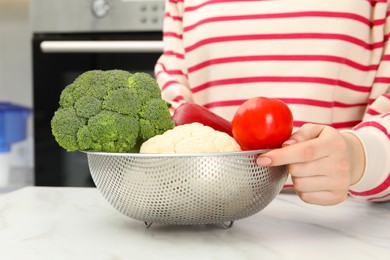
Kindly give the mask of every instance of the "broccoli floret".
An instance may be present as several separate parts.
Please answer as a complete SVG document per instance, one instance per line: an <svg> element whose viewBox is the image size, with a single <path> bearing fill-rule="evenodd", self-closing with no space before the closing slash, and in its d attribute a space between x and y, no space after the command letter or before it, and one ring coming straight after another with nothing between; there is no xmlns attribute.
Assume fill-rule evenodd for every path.
<svg viewBox="0 0 390 260"><path fill-rule="evenodd" d="M135 117L131 117L120 115L116 118L116 122L117 140L117 147L119 147L119 152L139 152L140 147L143 141L139 139L140 130L140 126L139 119ZM128 147L132 147L132 149L128 150Z"/></svg>
<svg viewBox="0 0 390 260"><path fill-rule="evenodd" d="M155 79L146 73L137 73L133 74L122 70L111 70L107 71L93 70L79 75L72 84L68 85L62 92L60 98L60 106L54 115L51 122L52 132L58 144L68 151L82 150L87 151L122 152L138 152L142 143L152 137L174 127L174 122L171 118L169 111L169 104L161 98L161 91Z"/></svg>
<svg viewBox="0 0 390 260"><path fill-rule="evenodd" d="M84 73L77 77L72 85L74 85L73 93L73 97L76 102L80 97L89 96L95 97L99 99L104 99L107 93L106 81L105 72L100 70L91 70L93 71L88 71Z"/></svg>
<svg viewBox="0 0 390 260"><path fill-rule="evenodd" d="M136 116L140 108L140 104L137 93L133 89L127 88L123 88L119 89L116 89L109 92L105 99L103 103L103 108L112 111L131 116ZM133 104L130 106L127 104Z"/></svg>
<svg viewBox="0 0 390 260"><path fill-rule="evenodd" d="M128 147L135 147L138 140L139 130L139 123L136 117L131 117L108 111L103 111L90 119L87 125L80 129L77 135L77 139L82 150L100 150L108 152L128 152L133 150Z"/></svg>
<svg viewBox="0 0 390 260"><path fill-rule="evenodd" d="M105 72L105 82L107 89L112 90L118 89L121 88L128 88L128 80L131 76L132 75L130 72L121 70L110 70Z"/></svg>
<svg viewBox="0 0 390 260"><path fill-rule="evenodd" d="M128 80L129 87L135 90L139 98L141 105L143 105L149 100L153 98L157 98L161 99L161 91L157 83L154 78L153 78L148 74L143 72L139 72L134 74Z"/></svg>
<svg viewBox="0 0 390 260"><path fill-rule="evenodd" d="M168 129L174 128L174 121L171 120L169 110L170 104L163 100L158 98L153 98L146 102L146 104L141 108L140 113L140 120L141 136L144 141L156 135L162 134Z"/></svg>
<svg viewBox="0 0 390 260"><path fill-rule="evenodd" d="M51 122L52 132L56 140L60 146L69 151L73 151L78 150L77 133L80 128L86 124L85 119L81 118L82 117L77 116L75 109L70 107L60 108L55 112Z"/></svg>
<svg viewBox="0 0 390 260"><path fill-rule="evenodd" d="M86 118L89 118L98 114L101 110L102 105L102 101L101 100L91 96L85 96L80 98L75 102L74 107L78 116Z"/></svg>
<svg viewBox="0 0 390 260"><path fill-rule="evenodd" d="M73 95L73 92L76 87L76 85L72 84L70 85L69 85L62 90L59 103L61 107L65 108L66 107L73 107L75 102L75 99Z"/></svg>
<svg viewBox="0 0 390 260"><path fill-rule="evenodd" d="M92 137L91 131L87 125L83 125L78 131L76 135L78 146L75 150L77 150L79 149L84 151L93 150L101 150L101 146L97 149L97 145L94 141ZM94 149L91 148L94 147Z"/></svg>

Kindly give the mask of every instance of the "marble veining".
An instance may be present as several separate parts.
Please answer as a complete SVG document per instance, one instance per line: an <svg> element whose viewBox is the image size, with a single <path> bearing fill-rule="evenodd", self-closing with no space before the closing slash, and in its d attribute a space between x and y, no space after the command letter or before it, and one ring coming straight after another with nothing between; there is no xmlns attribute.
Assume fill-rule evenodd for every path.
<svg viewBox="0 0 390 260"><path fill-rule="evenodd" d="M236 221L231 229L225 230L212 225L194 226L179 226L154 224L147 230L142 222L126 217L111 207L95 188L86 188L26 187L0 196L0 259L57 259L113 259L272 259L390 259L390 203L373 204L351 198L339 205L325 207L305 204L293 194L280 194L262 211L250 217Z"/></svg>

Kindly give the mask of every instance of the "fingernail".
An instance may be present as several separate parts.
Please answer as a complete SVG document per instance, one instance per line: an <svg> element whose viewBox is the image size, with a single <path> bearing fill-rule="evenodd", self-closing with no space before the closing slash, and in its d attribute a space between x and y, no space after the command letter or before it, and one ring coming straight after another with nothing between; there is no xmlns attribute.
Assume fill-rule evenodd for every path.
<svg viewBox="0 0 390 260"><path fill-rule="evenodd" d="M266 166L271 164L272 162L272 161L269 157L261 156L257 158L256 163L261 166Z"/></svg>
<svg viewBox="0 0 390 260"><path fill-rule="evenodd" d="M282 144L282 146L286 146L296 144L297 142L298 141L294 139L290 139L286 141Z"/></svg>

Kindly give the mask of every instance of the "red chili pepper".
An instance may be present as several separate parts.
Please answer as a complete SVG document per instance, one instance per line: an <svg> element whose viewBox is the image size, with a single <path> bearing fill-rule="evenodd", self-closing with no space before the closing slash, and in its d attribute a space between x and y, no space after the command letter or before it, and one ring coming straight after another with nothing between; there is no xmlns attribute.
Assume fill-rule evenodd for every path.
<svg viewBox="0 0 390 260"><path fill-rule="evenodd" d="M227 120L214 113L208 109L198 104L192 103L187 102L182 104L176 108L172 117L174 121L176 126L181 125L197 122L210 127L218 131L224 132L232 136L231 123Z"/></svg>

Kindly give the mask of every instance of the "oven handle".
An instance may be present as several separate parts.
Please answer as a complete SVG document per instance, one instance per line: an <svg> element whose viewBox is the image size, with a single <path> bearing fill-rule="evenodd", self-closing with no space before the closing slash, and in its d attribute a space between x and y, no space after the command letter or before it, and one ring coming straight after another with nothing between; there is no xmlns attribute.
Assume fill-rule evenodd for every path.
<svg viewBox="0 0 390 260"><path fill-rule="evenodd" d="M42 41L40 45L42 52L47 53L113 53L122 53L126 52L131 53L162 53L164 48L163 41Z"/></svg>

